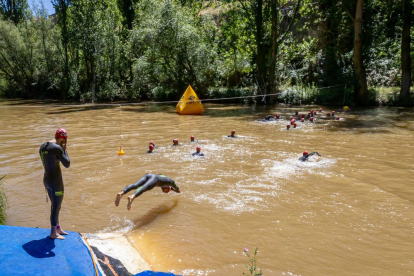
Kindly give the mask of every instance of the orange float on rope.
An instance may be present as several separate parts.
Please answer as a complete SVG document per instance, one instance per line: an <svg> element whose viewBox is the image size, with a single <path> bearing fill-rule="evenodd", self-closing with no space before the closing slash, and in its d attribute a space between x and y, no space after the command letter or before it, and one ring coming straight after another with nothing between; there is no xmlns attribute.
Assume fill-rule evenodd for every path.
<svg viewBox="0 0 414 276"><path fill-rule="evenodd" d="M194 91L190 85L188 87L181 98L176 107L176 112L180 114L187 115L197 115L203 113L204 109L203 105L197 95Z"/></svg>

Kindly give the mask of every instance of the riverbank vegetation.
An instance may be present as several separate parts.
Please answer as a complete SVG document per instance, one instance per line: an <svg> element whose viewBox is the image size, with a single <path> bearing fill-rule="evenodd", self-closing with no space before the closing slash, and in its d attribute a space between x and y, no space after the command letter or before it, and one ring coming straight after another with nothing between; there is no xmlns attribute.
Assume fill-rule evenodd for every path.
<svg viewBox="0 0 414 276"><path fill-rule="evenodd" d="M2 184L2 180L3 180L5 176L1 176L3 177L0 177L0 225L3 225L5 222L5 210L7 206L7 199L5 194L3 190Z"/></svg>
<svg viewBox="0 0 414 276"><path fill-rule="evenodd" d="M191 84L201 98L275 94L255 100L266 103L274 102L360 105L377 104L412 105L410 89L413 72L411 42L413 35L413 5L411 0L388 1L340 0L232 0L212 1L190 0L52 0L57 13L50 16L42 6L30 10L26 0L0 1L0 94L5 97L70 99L82 102L94 102L104 100L178 100L187 86Z"/></svg>

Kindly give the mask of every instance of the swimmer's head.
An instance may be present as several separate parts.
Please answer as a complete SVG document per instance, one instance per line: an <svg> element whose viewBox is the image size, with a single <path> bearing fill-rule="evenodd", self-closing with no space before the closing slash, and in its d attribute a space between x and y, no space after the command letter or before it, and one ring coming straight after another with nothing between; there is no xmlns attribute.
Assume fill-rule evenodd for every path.
<svg viewBox="0 0 414 276"><path fill-rule="evenodd" d="M197 145L196 150L198 153L201 151L201 147L199 146L198 147Z"/></svg>
<svg viewBox="0 0 414 276"><path fill-rule="evenodd" d="M173 145L178 145L178 139L173 139Z"/></svg>
<svg viewBox="0 0 414 276"><path fill-rule="evenodd" d="M296 128L297 124L295 123L293 123L293 127Z"/></svg>
<svg viewBox="0 0 414 276"><path fill-rule="evenodd" d="M231 132L231 133L232 138L235 134L235 132L234 128Z"/></svg>
<svg viewBox="0 0 414 276"><path fill-rule="evenodd" d="M288 130L289 128L290 130L290 125L289 124L286 126Z"/></svg>
<svg viewBox="0 0 414 276"><path fill-rule="evenodd" d="M65 129L61 128L60 128L56 131L55 136L55 138L58 139L64 139L66 141L68 137L67 131Z"/></svg>
<svg viewBox="0 0 414 276"><path fill-rule="evenodd" d="M169 193L171 189L171 187L169 186L167 187L161 187L162 191L165 193Z"/></svg>
<svg viewBox="0 0 414 276"><path fill-rule="evenodd" d="M192 134L190 138L192 142L193 140L194 142L194 138L195 138Z"/></svg>
<svg viewBox="0 0 414 276"><path fill-rule="evenodd" d="M149 144L149 151L152 152L154 148L154 145L153 144Z"/></svg>
<svg viewBox="0 0 414 276"><path fill-rule="evenodd" d="M303 156L307 155L309 153L307 151L303 151Z"/></svg>
<svg viewBox="0 0 414 276"><path fill-rule="evenodd" d="M155 148L155 144L152 140L151 142L150 140L149 145L153 145Z"/></svg>

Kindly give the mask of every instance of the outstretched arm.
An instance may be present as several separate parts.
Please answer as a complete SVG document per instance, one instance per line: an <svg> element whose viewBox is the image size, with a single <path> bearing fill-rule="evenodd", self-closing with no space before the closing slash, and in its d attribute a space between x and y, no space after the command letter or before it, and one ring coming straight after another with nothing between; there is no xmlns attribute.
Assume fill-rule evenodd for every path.
<svg viewBox="0 0 414 276"><path fill-rule="evenodd" d="M319 155L317 156L322 156L322 155L315 151L316 152L312 152L312 153L308 155L311 156L315 154Z"/></svg>
<svg viewBox="0 0 414 276"><path fill-rule="evenodd" d="M171 189L177 193L180 193L180 189L179 188L175 183L174 181L171 186Z"/></svg>

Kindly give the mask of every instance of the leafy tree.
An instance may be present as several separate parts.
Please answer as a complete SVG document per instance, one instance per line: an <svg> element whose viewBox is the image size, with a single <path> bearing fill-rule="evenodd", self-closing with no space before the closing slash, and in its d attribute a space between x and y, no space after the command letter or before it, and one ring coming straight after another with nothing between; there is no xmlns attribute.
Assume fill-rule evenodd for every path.
<svg viewBox="0 0 414 276"><path fill-rule="evenodd" d="M215 38L215 27L210 16L204 16L198 20L192 16L190 11L175 1L167 0L160 1L150 0L141 2L137 9L137 21L131 37L130 50L135 59L134 64L134 88L140 91L141 97L146 98L146 93L164 90L166 94L170 94L170 98L177 98L190 83L202 95L211 84L215 74L216 54L214 44Z"/></svg>
<svg viewBox="0 0 414 276"><path fill-rule="evenodd" d="M20 23L26 18L26 14L29 8L27 1L28 0L0 0L0 14L4 15L3 16L3 19L7 20L11 20L16 25Z"/></svg>
<svg viewBox="0 0 414 276"><path fill-rule="evenodd" d="M81 100L91 100L92 102L100 98L105 99L111 99L121 96L123 89L120 79L120 53L122 45L120 42L121 22L121 15L119 11L115 0L79 0L73 1L69 9L69 45L71 49L71 54L75 71L72 78L75 82L71 87L70 95L75 96L79 96Z"/></svg>
<svg viewBox="0 0 414 276"><path fill-rule="evenodd" d="M407 105L411 104L410 101L410 96L411 74L411 57L410 53L411 45L410 47L411 34L410 36L411 23L413 19L412 8L412 1L408 0L403 0L404 7L402 36L401 51L402 73L402 78L400 96L400 105Z"/></svg>

